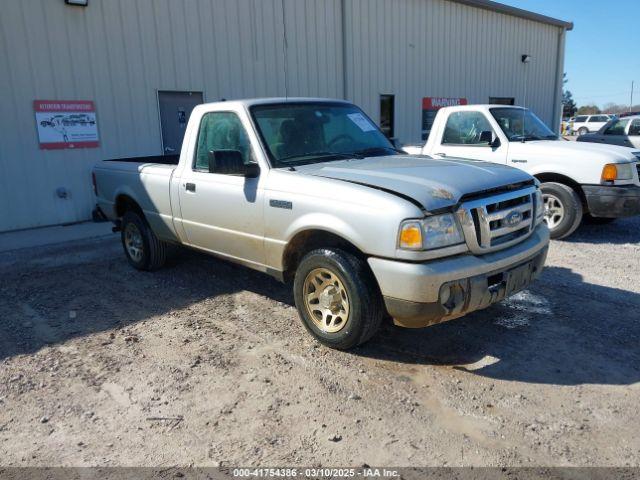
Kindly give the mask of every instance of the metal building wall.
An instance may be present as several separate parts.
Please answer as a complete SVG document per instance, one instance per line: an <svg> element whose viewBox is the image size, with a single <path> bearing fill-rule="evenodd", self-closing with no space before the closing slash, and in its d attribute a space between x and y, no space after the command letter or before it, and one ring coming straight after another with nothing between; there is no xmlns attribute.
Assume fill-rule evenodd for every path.
<svg viewBox="0 0 640 480"><path fill-rule="evenodd" d="M342 97L342 48L340 0L284 0L260 0L91 0L87 8L67 6L63 0L5 0L0 17L0 92L2 108L0 119L0 231L80 221L90 218L94 202L90 174L93 163L105 158L162 154L157 97L157 90L203 91L205 101L248 97L285 95L285 86L289 95ZM60 100L94 100L96 107L101 146L96 149L40 150L32 104L35 99ZM67 187L71 198L61 200L55 194L57 187ZM283 14L287 30L288 53L284 55Z"/></svg>
<svg viewBox="0 0 640 480"><path fill-rule="evenodd" d="M396 135L403 141L419 141L421 137L421 101L423 97L466 97L470 103L488 103L490 97L514 97L517 105L526 104L550 126L558 125L559 115L558 81L557 74L558 56L565 48L558 44L564 34L563 28L444 0L350 0L345 3L346 61L348 65L346 87L348 98L364 108L373 119L379 118L379 94L396 94ZM534 60L525 66L521 61L521 54L531 54ZM527 90L525 103L525 73Z"/></svg>
<svg viewBox="0 0 640 480"><path fill-rule="evenodd" d="M88 8L66 6L63 0L4 0L0 22L0 231L87 220L94 204L89 173L94 163L105 158L160 154L162 149L156 90L203 91L205 101L260 96L313 96L347 98L362 106L375 121L379 119L378 95L396 94L396 134L404 141L418 141L421 133L421 100L423 96L466 97L472 102L486 102L489 96L512 96L522 104L523 78L522 52L534 55L529 70L527 103L548 123L554 123L554 105L558 102L555 75L563 29L446 0L90 0ZM39 150L32 102L37 99L56 100L92 100L96 103L100 148L80 150ZM67 187L71 198L59 199L55 193L58 187Z"/></svg>

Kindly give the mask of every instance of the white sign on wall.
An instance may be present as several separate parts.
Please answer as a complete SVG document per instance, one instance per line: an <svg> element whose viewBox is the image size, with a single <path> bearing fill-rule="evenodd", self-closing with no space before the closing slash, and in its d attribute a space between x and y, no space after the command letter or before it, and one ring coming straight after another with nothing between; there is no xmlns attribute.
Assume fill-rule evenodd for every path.
<svg viewBox="0 0 640 480"><path fill-rule="evenodd" d="M35 100L34 109L40 146L41 149L95 148L99 146L99 139L94 102L90 101L61 101Z"/></svg>

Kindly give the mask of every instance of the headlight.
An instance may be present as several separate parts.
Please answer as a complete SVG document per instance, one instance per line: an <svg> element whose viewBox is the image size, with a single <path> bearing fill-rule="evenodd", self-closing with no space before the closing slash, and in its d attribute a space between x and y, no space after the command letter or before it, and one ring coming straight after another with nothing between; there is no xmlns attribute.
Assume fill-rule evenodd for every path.
<svg viewBox="0 0 640 480"><path fill-rule="evenodd" d="M454 214L445 214L435 216L427 217L421 220L412 220L403 222L400 229L399 240L399 247L402 249L415 250L427 250L441 248L448 246L459 244L464 242L464 236L456 219Z"/></svg>
<svg viewBox="0 0 640 480"><path fill-rule="evenodd" d="M621 164L606 164L603 169L602 173L601 178L603 182L612 182L618 180L633 180L633 171L631 163L623 163Z"/></svg>

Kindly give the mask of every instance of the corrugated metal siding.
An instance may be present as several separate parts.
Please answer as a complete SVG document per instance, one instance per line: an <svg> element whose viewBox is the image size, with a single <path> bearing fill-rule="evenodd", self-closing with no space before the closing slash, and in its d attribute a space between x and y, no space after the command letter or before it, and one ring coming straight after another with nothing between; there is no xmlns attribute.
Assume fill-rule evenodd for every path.
<svg viewBox="0 0 640 480"><path fill-rule="evenodd" d="M250 97L285 95L283 15L287 26L287 89L289 95L342 97L342 49L340 0L283 0L264 0L91 0L87 8L66 6L63 0L6 0L0 16L0 88L2 95L0 158L0 231L79 221L90 218L93 202L90 174L93 163L105 158L160 154L162 150L156 90L203 91L205 101ZM96 104L101 147L97 149L45 151L39 149L32 103L36 99L71 100L93 100ZM72 195L67 201L56 197L57 187L66 187Z"/></svg>
<svg viewBox="0 0 640 480"><path fill-rule="evenodd" d="M474 102L486 102L489 96L513 96L522 103L523 69L519 55L527 52L535 57L529 67L529 104L545 121L552 123L558 27L441 0L345 0L346 45L342 35L342 0L91 0L87 8L66 6L63 0L5 0L0 18L0 87L2 98L0 157L0 231L86 220L93 207L90 172L94 162L108 158L162 153L156 90L203 91L205 101L262 96L306 96L343 97L346 83L348 98L363 106L374 119L379 119L378 95L382 93L396 94L396 134L404 141L420 139L422 96L465 96ZM69 100L93 100L96 104L101 145L99 149L47 151L39 149L32 103L36 99ZM56 198L57 187L66 187L72 196L67 200ZM342 67L348 67L346 80Z"/></svg>
<svg viewBox="0 0 640 480"><path fill-rule="evenodd" d="M347 96L375 119L379 118L379 94L396 94L396 135L403 141L418 141L421 136L421 101L423 97L465 97L472 103L487 103L490 97L514 97L517 104L530 106L549 126L555 124L554 99L556 91L556 67L559 36L563 30L557 27L444 0L349 0L346 4L346 60L350 67L347 72ZM521 63L521 54L532 54L533 61L526 66ZM524 97L525 73L527 77L526 102Z"/></svg>

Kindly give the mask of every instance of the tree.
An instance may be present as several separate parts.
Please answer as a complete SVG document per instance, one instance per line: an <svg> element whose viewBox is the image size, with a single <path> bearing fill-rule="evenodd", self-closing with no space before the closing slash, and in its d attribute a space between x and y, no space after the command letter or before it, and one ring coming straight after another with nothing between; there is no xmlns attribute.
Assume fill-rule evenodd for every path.
<svg viewBox="0 0 640 480"><path fill-rule="evenodd" d="M640 111L640 105L633 105L630 109L629 105L622 105L611 102L604 105L602 109L603 112L613 114L620 114L626 112L630 110L635 112Z"/></svg>
<svg viewBox="0 0 640 480"><path fill-rule="evenodd" d="M577 113L579 115L587 115L600 114L601 110L595 105L586 105L578 108Z"/></svg>
<svg viewBox="0 0 640 480"><path fill-rule="evenodd" d="M563 112L562 114L563 118L567 118L572 117L575 115L577 108L576 104L572 97L572 93L568 90L563 88L563 93L562 102ZM568 81L566 74L567 73L563 73L563 85L565 85Z"/></svg>

